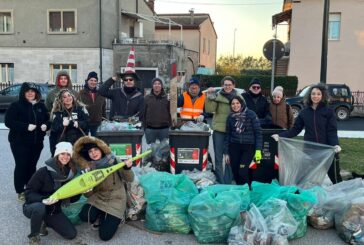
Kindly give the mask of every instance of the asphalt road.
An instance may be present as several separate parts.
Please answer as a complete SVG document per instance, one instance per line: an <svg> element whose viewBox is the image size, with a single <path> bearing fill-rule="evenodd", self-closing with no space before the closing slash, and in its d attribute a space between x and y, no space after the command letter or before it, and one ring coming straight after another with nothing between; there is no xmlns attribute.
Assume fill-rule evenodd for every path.
<svg viewBox="0 0 364 245"><path fill-rule="evenodd" d="M7 139L8 130L0 130L0 157L1 161L0 184L0 219L1 227L0 238L1 244L9 245L28 244L28 240L27 236L30 231L30 221L22 213L22 205L17 201L17 197L13 185L13 176L14 162ZM135 225L130 223L120 227L113 239L105 244L128 244L139 245L151 244L172 245L199 244L192 234L186 235L164 233L162 234L156 234L145 231L139 222L137 229ZM77 226L78 234L74 240L67 242L49 228L49 236L42 237L42 244L62 245L64 244L87 245L94 245L102 243L98 236L96 231L91 230L90 225L84 224ZM297 245L338 245L345 244L336 234L334 229L321 231L309 227L305 237L291 241L290 244ZM44 149L38 164L38 168L43 166L44 161L50 157L48 142L48 137L44 142Z"/></svg>

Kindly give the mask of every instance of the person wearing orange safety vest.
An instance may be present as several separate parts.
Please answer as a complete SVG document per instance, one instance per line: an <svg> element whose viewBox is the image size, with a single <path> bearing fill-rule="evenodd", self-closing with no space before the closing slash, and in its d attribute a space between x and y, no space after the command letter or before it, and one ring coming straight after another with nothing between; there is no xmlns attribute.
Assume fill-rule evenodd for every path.
<svg viewBox="0 0 364 245"><path fill-rule="evenodd" d="M196 78L192 77L188 83L188 90L178 97L177 106L179 108L181 108L180 113L180 117L183 119L194 119L198 122L202 122L204 119L204 113L205 93L201 92L199 80Z"/></svg>

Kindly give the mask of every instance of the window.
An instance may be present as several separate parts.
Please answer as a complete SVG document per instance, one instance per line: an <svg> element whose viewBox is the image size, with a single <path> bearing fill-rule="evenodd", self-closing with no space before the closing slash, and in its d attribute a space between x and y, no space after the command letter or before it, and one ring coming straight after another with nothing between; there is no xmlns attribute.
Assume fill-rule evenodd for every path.
<svg viewBox="0 0 364 245"><path fill-rule="evenodd" d="M67 71L73 83L77 83L77 65L75 64L52 64L50 65L51 79L52 82L56 83L56 78L59 71L63 70Z"/></svg>
<svg viewBox="0 0 364 245"><path fill-rule="evenodd" d="M329 17L329 21L328 38L330 40L339 40L340 38L341 17L341 14L339 13L330 13Z"/></svg>
<svg viewBox="0 0 364 245"><path fill-rule="evenodd" d="M12 63L0 63L0 76L1 82L8 82L12 83L14 80L14 64Z"/></svg>
<svg viewBox="0 0 364 245"><path fill-rule="evenodd" d="M206 38L203 38L203 53L207 52L206 51Z"/></svg>
<svg viewBox="0 0 364 245"><path fill-rule="evenodd" d="M13 26L12 11L10 10L0 10L0 32L1 34L12 33L13 31Z"/></svg>
<svg viewBox="0 0 364 245"><path fill-rule="evenodd" d="M48 32L51 33L76 33L76 11L74 10L48 10Z"/></svg>

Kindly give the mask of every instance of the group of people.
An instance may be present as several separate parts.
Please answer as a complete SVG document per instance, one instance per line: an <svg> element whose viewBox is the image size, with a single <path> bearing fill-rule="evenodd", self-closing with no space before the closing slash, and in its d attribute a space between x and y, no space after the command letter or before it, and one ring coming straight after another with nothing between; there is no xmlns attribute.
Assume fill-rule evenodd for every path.
<svg viewBox="0 0 364 245"><path fill-rule="evenodd" d="M138 117L142 124L148 144L167 138L171 126L170 102L164 88L164 81L160 78L154 78L151 82L151 92L145 96L135 85L140 79L134 71L126 71L110 78L97 89L98 78L96 72L90 72L86 78L84 87L79 93L73 90L69 75L62 70L57 76L56 87L47 96L45 104L41 102L41 95L34 83L24 83L21 88L18 101L13 103L6 112L5 123L10 130L8 138L15 161L14 184L19 199L25 202L23 208L24 215L31 219L31 232L28 239L34 244L39 244L40 236L46 234L44 227L50 227L67 239L73 239L77 233L75 228L63 213L61 207L61 201L46 199L57 189L82 172L110 166L116 163L116 159L106 143L96 137L98 127L106 116L105 107L107 98L111 100L109 119L116 120ZM296 120L293 119L292 110L286 103L283 88L279 86L275 88L269 101L262 93L261 82L255 78L251 81L247 92L239 94L235 88L236 82L232 76L226 76L221 81L222 88L218 90L212 87L203 93L198 79L194 77L189 80L186 91L178 97L177 105L180 109L180 119L204 122L208 113L213 114L212 123L215 160L214 170L218 183L230 185L233 179L236 184L250 184L252 180L249 167L253 161L261 162L263 141L262 129L273 125L287 130L271 137L277 140L281 137L295 137L305 128L305 140L334 145L336 152L340 152L335 114L327 105L327 99L325 87L318 85L312 87L305 101L307 107L301 111ZM124 168L110 176L101 184L85 194L88 198L88 202L79 213L80 220L98 225L99 235L102 240L110 240L123 220L126 207L126 195L123 181L133 181L132 162L128 160ZM43 148L43 140L47 131L49 131L50 150L52 157L46 161L45 166L36 171L36 166ZM331 166L328 175L334 183L340 182L339 165ZM122 86L112 86L122 79ZM76 201L79 197L72 197L70 201Z"/></svg>

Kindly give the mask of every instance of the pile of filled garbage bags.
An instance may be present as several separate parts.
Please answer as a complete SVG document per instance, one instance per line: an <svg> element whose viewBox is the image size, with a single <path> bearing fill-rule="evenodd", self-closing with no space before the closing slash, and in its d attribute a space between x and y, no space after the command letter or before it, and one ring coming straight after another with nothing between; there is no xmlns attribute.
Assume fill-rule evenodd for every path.
<svg viewBox="0 0 364 245"><path fill-rule="evenodd" d="M276 180L269 184L253 182L250 190L248 185L223 185L215 184L214 174L210 171L186 171L182 174L176 175L157 171L150 167L132 168L136 174L135 181L128 185L128 219L135 220L145 217L145 225L147 229L160 232L170 232L187 234L192 231L200 243L256 244L288 244L288 240L303 237L306 233L308 223L318 229L327 229L335 227L339 236L348 243L355 244L364 244L362 229L364 225L364 185L362 179L356 179L344 182L324 188L316 186L309 189L301 189L295 186L281 186Z"/></svg>

